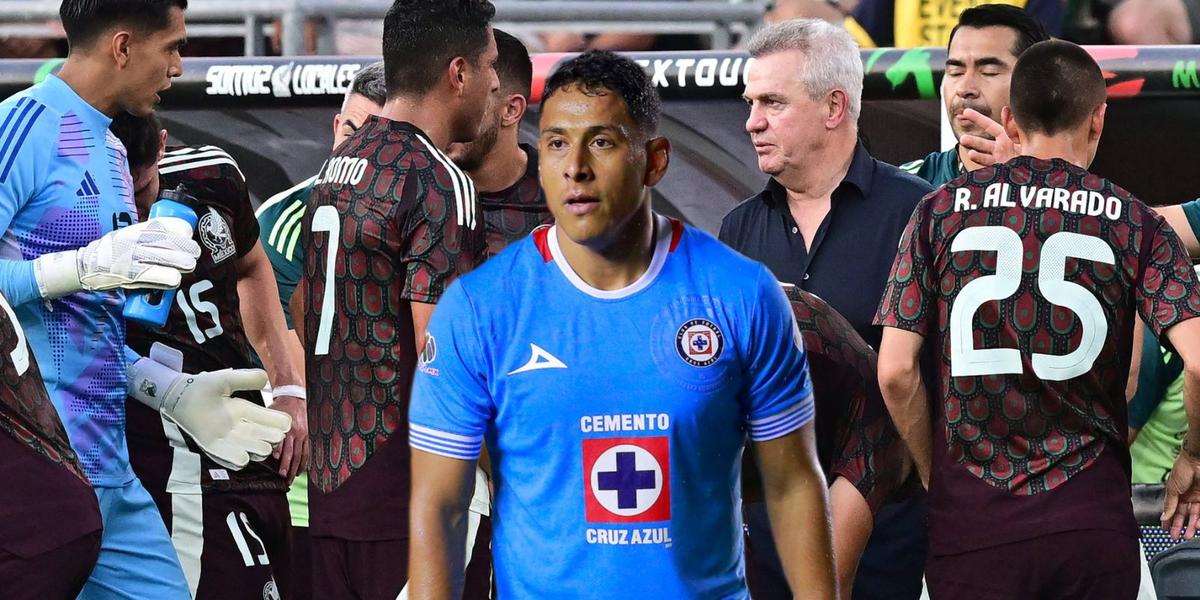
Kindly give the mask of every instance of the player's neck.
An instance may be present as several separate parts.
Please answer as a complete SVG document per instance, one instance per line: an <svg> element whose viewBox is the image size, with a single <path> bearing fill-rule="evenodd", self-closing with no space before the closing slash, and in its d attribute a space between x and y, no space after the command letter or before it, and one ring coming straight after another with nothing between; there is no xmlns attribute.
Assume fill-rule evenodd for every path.
<svg viewBox="0 0 1200 600"><path fill-rule="evenodd" d="M451 114L444 105L434 101L429 97L418 99L403 97L397 97L386 101L379 116L393 121L410 123L421 129L439 150L445 151L451 142Z"/></svg>
<svg viewBox="0 0 1200 600"><path fill-rule="evenodd" d="M517 143L515 127L508 131L501 131L500 139L479 168L468 173L475 184L477 189L481 193L496 193L507 189L515 184L527 171L529 157L526 153Z"/></svg>
<svg viewBox="0 0 1200 600"><path fill-rule="evenodd" d="M575 273L586 283L594 288L607 291L620 290L633 284L648 270L653 258L655 237L654 216L647 199L643 209L639 209L620 230L610 237L584 245L572 241L559 226L554 229L564 258Z"/></svg>
<svg viewBox="0 0 1200 600"><path fill-rule="evenodd" d="M78 95L86 102L98 111L110 117L114 116L120 111L108 69L83 53L70 54L57 75L61 79Z"/></svg>
<svg viewBox="0 0 1200 600"><path fill-rule="evenodd" d="M1087 132L1079 132L1060 132L1053 135L1029 134L1022 135L1020 142L1016 147L1018 154L1048 160L1056 158L1065 160L1084 169L1088 168L1090 161L1090 151L1086 140Z"/></svg>
<svg viewBox="0 0 1200 600"><path fill-rule="evenodd" d="M967 155L968 153L966 148L960 145L955 147L956 154L965 171L968 172L972 172L983 167L983 166L970 160Z"/></svg>

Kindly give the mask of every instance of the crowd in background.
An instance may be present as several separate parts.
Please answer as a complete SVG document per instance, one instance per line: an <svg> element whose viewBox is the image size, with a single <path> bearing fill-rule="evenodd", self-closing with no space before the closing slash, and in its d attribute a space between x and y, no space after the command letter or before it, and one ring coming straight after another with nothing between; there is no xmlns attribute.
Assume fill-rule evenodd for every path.
<svg viewBox="0 0 1200 600"><path fill-rule="evenodd" d="M1006 3L1018 6L1035 16L1052 36L1082 44L1123 44L1140 45L1195 44L1200 37L1200 2L1193 0L1010 0ZM898 47L945 46L951 29L964 9L983 3L978 0L775 0L765 16L766 23L805 17L819 18L847 27L861 47ZM698 50L712 47L706 35L688 34L657 35L638 33L583 34L570 32L544 32L518 36L534 52L564 52L600 49L627 51L650 50ZM341 55L380 55L382 20L339 19L334 26L336 52ZM58 22L47 22L45 37L10 37L0 40L0 58L50 58L66 56L66 42ZM190 56L217 56L242 55L243 39L222 36L191 39L183 54ZM306 53L317 54L317 24L308 23L306 33ZM281 50L281 25L276 23L269 38L268 53L278 55ZM350 0L332 0L336 5Z"/></svg>

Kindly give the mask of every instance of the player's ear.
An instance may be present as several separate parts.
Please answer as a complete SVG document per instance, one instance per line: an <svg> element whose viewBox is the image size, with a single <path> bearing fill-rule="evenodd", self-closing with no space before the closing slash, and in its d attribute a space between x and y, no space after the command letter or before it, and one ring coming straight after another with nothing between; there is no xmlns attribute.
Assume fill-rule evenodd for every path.
<svg viewBox="0 0 1200 600"><path fill-rule="evenodd" d="M1003 106L1001 113L1001 123L1006 133L1014 146L1019 146L1022 142L1020 132L1009 106Z"/></svg>
<svg viewBox="0 0 1200 600"><path fill-rule="evenodd" d="M522 95L518 94L509 95L504 108L504 113L502 117L502 127L507 128L519 124L526 111L528 103L526 98Z"/></svg>
<svg viewBox="0 0 1200 600"><path fill-rule="evenodd" d="M109 41L109 50L118 68L124 68L129 64L131 49L131 32L119 30L113 33Z"/></svg>
<svg viewBox="0 0 1200 600"><path fill-rule="evenodd" d="M158 137L158 147L156 163L162 160L165 154L165 150L168 137L168 132L164 129L160 129Z"/></svg>
<svg viewBox="0 0 1200 600"><path fill-rule="evenodd" d="M1107 105L1105 102L1094 109L1090 117L1088 137L1088 141L1092 143L1098 142L1104 127Z"/></svg>
<svg viewBox="0 0 1200 600"><path fill-rule="evenodd" d="M669 166L671 146L669 140L664 137L657 137L650 140L646 143L647 162L643 184L650 188L658 184L665 175Z"/></svg>
<svg viewBox="0 0 1200 600"><path fill-rule="evenodd" d="M456 93L456 95L462 95L465 90L466 84L466 72L469 66L465 57L457 56L450 61L448 68L448 76L451 87Z"/></svg>

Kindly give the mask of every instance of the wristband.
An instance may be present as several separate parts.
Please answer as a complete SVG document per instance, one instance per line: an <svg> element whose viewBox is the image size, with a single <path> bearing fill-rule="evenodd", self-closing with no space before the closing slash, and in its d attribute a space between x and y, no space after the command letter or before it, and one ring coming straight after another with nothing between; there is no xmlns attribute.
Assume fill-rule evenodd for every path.
<svg viewBox="0 0 1200 600"><path fill-rule="evenodd" d="M282 396L288 396L306 400L306 390L304 386L298 385L284 385L272 389L272 400Z"/></svg>

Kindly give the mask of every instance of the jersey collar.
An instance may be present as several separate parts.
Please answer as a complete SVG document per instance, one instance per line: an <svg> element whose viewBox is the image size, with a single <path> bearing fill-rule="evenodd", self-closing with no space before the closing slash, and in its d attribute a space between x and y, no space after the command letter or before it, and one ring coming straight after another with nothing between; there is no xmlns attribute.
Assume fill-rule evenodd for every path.
<svg viewBox="0 0 1200 600"><path fill-rule="evenodd" d="M588 295L598 299L613 300L629 297L645 289L654 282L662 270L668 256L678 243L681 228L676 226L671 220L663 216L655 214L655 236L654 253L650 264L645 273L630 285L617 290L600 290L586 283L572 268L563 255L556 233L557 226L551 226L546 231L547 245L552 259L564 276L575 288Z"/></svg>

